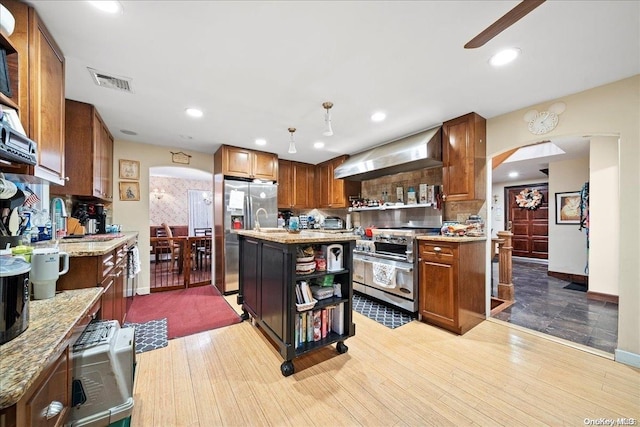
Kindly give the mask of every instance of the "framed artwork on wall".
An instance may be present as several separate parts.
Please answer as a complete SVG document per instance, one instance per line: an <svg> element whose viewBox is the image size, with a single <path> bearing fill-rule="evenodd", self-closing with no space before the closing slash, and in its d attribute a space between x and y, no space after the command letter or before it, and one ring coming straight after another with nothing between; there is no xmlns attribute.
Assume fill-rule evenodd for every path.
<svg viewBox="0 0 640 427"><path fill-rule="evenodd" d="M140 165L139 161L120 159L119 162L119 178L123 179L136 180L140 180Z"/></svg>
<svg viewBox="0 0 640 427"><path fill-rule="evenodd" d="M556 203L556 224L580 224L580 208L581 196L580 191L555 193Z"/></svg>
<svg viewBox="0 0 640 427"><path fill-rule="evenodd" d="M140 188L138 182L130 181L119 181L119 192L120 200L125 201L140 201Z"/></svg>

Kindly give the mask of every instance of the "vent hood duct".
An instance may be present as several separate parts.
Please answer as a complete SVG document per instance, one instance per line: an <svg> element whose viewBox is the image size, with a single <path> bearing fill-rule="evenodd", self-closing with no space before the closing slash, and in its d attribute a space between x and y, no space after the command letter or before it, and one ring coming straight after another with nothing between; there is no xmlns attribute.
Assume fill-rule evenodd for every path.
<svg viewBox="0 0 640 427"><path fill-rule="evenodd" d="M335 179L344 179L358 181L367 180L398 173L442 166L442 137L441 126L409 136L391 142L351 156L341 165L335 169L334 174Z"/></svg>

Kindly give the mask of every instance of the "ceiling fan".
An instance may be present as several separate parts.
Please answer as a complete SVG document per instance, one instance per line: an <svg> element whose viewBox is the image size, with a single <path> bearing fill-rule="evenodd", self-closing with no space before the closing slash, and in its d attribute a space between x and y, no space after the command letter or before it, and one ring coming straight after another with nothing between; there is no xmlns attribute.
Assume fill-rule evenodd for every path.
<svg viewBox="0 0 640 427"><path fill-rule="evenodd" d="M546 0L524 0L516 6L464 45L464 49L470 49L477 48L482 46L506 29L512 25L542 4Z"/></svg>

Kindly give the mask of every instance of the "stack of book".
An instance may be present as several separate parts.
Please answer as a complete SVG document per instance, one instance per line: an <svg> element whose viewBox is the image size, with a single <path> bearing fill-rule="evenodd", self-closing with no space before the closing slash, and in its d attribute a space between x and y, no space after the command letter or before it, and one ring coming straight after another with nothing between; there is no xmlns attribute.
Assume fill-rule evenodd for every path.
<svg viewBox="0 0 640 427"><path fill-rule="evenodd" d="M298 313L295 318L295 347L298 348L304 344L322 340L327 337L328 333L334 332L340 335L344 333L344 304L341 303L337 305L314 310L309 310L304 312Z"/></svg>

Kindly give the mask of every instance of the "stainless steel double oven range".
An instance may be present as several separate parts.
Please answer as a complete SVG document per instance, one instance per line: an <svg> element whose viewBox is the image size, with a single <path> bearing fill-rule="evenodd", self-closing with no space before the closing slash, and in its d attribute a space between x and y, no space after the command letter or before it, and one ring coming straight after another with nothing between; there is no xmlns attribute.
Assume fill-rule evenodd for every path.
<svg viewBox="0 0 640 427"><path fill-rule="evenodd" d="M353 286L354 290L415 314L418 310L418 287L417 236L427 234L438 234L439 229L388 228L372 229L372 240L358 240L353 255Z"/></svg>

